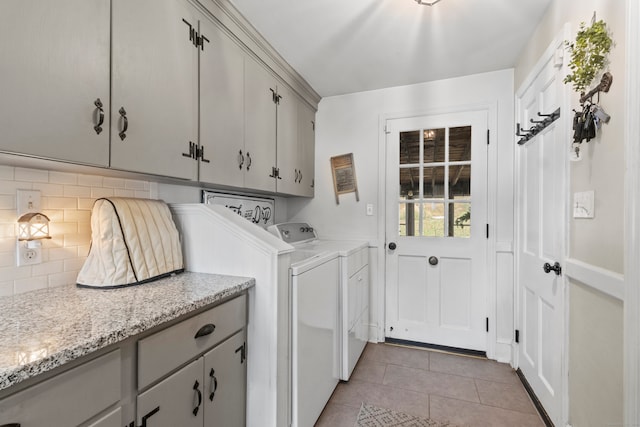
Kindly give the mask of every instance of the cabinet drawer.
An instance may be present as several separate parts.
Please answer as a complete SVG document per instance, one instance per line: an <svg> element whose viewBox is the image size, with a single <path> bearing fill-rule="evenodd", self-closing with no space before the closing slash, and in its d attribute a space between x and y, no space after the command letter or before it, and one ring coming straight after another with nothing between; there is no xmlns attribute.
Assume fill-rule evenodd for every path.
<svg viewBox="0 0 640 427"><path fill-rule="evenodd" d="M22 427L64 427L75 426L94 416L120 400L121 386L121 364L120 349L109 353L0 401L0 425L12 423L17 423Z"/></svg>
<svg viewBox="0 0 640 427"><path fill-rule="evenodd" d="M246 295L241 296L188 319L141 340L138 343L138 390L145 388L156 380L172 371L184 363L194 358L244 327L246 320ZM208 334L196 337L200 331Z"/></svg>
<svg viewBox="0 0 640 427"><path fill-rule="evenodd" d="M348 277L351 277L357 272L364 266L368 264L368 248L366 247L355 252L348 256L347 266L348 272Z"/></svg>

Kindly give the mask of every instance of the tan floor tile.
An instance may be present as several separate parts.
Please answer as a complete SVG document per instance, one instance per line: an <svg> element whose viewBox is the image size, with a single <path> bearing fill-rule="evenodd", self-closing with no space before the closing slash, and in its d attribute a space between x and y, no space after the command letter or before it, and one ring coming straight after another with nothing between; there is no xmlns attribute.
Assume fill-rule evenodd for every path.
<svg viewBox="0 0 640 427"><path fill-rule="evenodd" d="M521 383L515 372L510 365L490 360L442 353L432 352L430 356L430 369L431 371L463 376L498 382L511 383Z"/></svg>
<svg viewBox="0 0 640 427"><path fill-rule="evenodd" d="M367 359L361 359L356 366L350 378L352 380L352 379L374 383L382 384L387 364Z"/></svg>
<svg viewBox="0 0 640 427"><path fill-rule="evenodd" d="M532 414L538 414L533 404L524 388L521 384L510 384L493 382L482 380L475 380L481 403L487 405Z"/></svg>
<svg viewBox="0 0 640 427"><path fill-rule="evenodd" d="M402 347L382 343L376 344L369 343L365 349L361 359L383 363L387 363L427 370L429 369L429 362L430 352L425 350Z"/></svg>
<svg viewBox="0 0 640 427"><path fill-rule="evenodd" d="M455 375L451 375L394 365L389 364L387 367L383 384L391 386L428 394L436 394L474 402L480 402L473 379Z"/></svg>
<svg viewBox="0 0 640 427"><path fill-rule="evenodd" d="M357 417L360 408L351 407L329 402L325 407L318 420L315 425L315 427L353 427L357 419Z"/></svg>
<svg viewBox="0 0 640 427"><path fill-rule="evenodd" d="M351 380L347 383L340 383L336 389L332 397L331 402L342 405L355 407L359 408L363 402L377 406L403 412L420 417L428 418L429 414L428 407L429 398L427 394L404 389L397 389L392 387L381 385L377 385L356 380Z"/></svg>
<svg viewBox="0 0 640 427"><path fill-rule="evenodd" d="M478 427L544 427L544 424L538 415L530 414L503 409L439 396L432 395L430 398L430 412L432 420L447 421L463 426Z"/></svg>

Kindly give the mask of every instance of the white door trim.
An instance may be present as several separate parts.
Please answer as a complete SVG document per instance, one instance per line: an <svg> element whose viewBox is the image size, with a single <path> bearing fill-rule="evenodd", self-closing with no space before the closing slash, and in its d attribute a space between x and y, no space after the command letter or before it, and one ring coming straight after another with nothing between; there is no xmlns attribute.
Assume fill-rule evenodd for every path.
<svg viewBox="0 0 640 427"><path fill-rule="evenodd" d="M487 220L490 225L490 230L495 230L497 221L497 208L498 134L498 101L494 102L465 104L460 105L382 114L379 116L378 163L379 174L378 181L378 206L383 206L386 199L386 144L387 140L386 127L387 121L396 119L472 111L487 111L487 126L491 136L488 151L487 166L488 170L487 193ZM486 309L490 327L487 336L487 358L496 359L502 362L508 362L506 355L510 353L511 343L497 343L497 320L496 249L500 244L496 239L496 233L490 231L490 236L487 242L487 269L485 294L486 302ZM378 246L378 277L386 278L385 254L386 244L385 240L387 214L385 210L381 208L377 226L379 239ZM371 340L384 341L385 335L386 310L385 305L386 285L384 279L379 281L376 292L378 296L378 313L385 314L378 320L377 331L377 336L371 335ZM500 246L512 248L511 242L505 242Z"/></svg>
<svg viewBox="0 0 640 427"><path fill-rule="evenodd" d="M517 99L522 98L527 88L531 85L548 62L553 60L564 54L564 41L570 39L571 29L570 23L566 23L546 49L517 90L514 99L515 104L514 119L516 123L522 112ZM569 359L569 295L566 275L562 275L564 291L563 315L564 321L564 335L561 352L562 410L562 424L567 424L569 417L569 377L568 373ZM514 225L515 229L514 236L514 281L515 285L514 296L514 324L516 329L521 329L520 318L521 313L520 298L519 267L520 263L519 250L521 244L518 231L522 226L520 219L520 204L516 202L514 208ZM567 140L571 138L570 91L566 89L560 100L561 117ZM564 250L563 261L569 259L568 252L570 239L569 214L571 206L570 197L565 197L565 209L563 245ZM516 150L515 157L515 171L514 175L516 194L520 186L520 172L521 168L520 159ZM566 195L570 194L570 171L566 160L565 163L563 191ZM512 367L517 368L520 366L518 344L513 340L513 360ZM563 61L562 67L566 75L568 68L566 56ZM516 142L518 137L514 137L514 145Z"/></svg>
<svg viewBox="0 0 640 427"><path fill-rule="evenodd" d="M624 306L624 371L624 425L640 425L640 409L638 405L640 398L640 265L637 261L640 257L640 151L639 147L640 125L637 120L640 115L640 59L637 53L640 49L640 4L634 0L626 0L626 37L625 106L625 153L626 165L625 188L625 251L624 274L625 281Z"/></svg>

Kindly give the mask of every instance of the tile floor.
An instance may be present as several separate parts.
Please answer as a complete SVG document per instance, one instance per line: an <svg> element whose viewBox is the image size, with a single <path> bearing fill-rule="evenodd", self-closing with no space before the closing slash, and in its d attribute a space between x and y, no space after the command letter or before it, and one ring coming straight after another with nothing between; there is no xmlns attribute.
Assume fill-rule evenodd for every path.
<svg viewBox="0 0 640 427"><path fill-rule="evenodd" d="M338 385L315 427L353 427L362 402L426 418L451 422L463 426L510 427L545 427L514 370L508 365L484 359L391 345L369 343L355 369L349 382L342 382Z"/></svg>

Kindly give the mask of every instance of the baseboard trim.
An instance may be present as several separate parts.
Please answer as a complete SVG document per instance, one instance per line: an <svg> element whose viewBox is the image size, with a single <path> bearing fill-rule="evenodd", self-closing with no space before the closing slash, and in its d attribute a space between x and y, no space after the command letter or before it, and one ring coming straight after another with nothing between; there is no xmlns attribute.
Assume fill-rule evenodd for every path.
<svg viewBox="0 0 640 427"><path fill-rule="evenodd" d="M551 419L534 392L526 378L519 367L516 372L524 387L531 399L546 427L555 427Z"/></svg>
<svg viewBox="0 0 640 427"><path fill-rule="evenodd" d="M483 357L486 358L486 352L484 351L473 350L447 346L418 342L406 340L391 338L386 337L384 342L390 344L418 347L463 355L479 357Z"/></svg>

